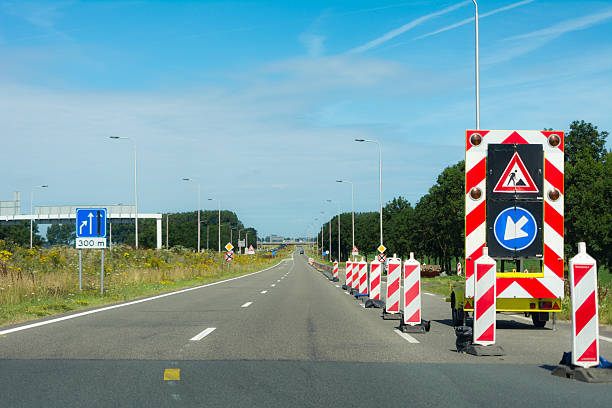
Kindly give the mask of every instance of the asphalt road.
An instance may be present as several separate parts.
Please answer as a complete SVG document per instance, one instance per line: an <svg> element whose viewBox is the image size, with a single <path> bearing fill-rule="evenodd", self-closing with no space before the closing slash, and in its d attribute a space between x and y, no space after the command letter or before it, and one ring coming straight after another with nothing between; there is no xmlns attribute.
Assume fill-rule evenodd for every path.
<svg viewBox="0 0 612 408"><path fill-rule="evenodd" d="M45 319L50 323L32 327L31 323L0 328L0 407L66 407L73 406L112 407L255 406L278 407L361 406L444 406L463 407L515 405L536 406L573 403L607 407L612 399L612 385L582 383L551 376L550 371L570 347L570 329L567 323L558 323L557 330L535 328L520 316L499 315L497 341L507 351L504 357L477 357L456 352L449 308L442 297L429 294L423 296L423 317L432 321L431 332L424 334L401 335L395 330L398 322L381 320L380 310L363 308L361 303L341 289L341 282L333 283L307 264L305 257L295 253L294 258L266 271L220 283L88 314L69 314L65 320ZM612 357L612 342L600 341L602 355Z"/></svg>

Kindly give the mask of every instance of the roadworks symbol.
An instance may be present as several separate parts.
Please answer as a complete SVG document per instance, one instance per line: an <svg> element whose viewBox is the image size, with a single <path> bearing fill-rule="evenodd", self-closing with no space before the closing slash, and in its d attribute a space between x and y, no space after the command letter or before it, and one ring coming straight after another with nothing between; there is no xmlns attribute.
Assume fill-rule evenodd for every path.
<svg viewBox="0 0 612 408"><path fill-rule="evenodd" d="M517 192L532 193L538 193L539 191L533 179L529 173L525 165L517 152L515 152L502 174L493 191L497 193L513 193Z"/></svg>

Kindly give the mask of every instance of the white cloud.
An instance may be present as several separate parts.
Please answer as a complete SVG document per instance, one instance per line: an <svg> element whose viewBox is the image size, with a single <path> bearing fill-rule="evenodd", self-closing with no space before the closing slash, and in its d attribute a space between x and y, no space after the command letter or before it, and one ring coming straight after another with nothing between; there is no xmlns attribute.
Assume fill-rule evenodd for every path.
<svg viewBox="0 0 612 408"><path fill-rule="evenodd" d="M348 51L348 53L360 53L369 50L398 36L410 30L424 22L438 16L446 14L466 5L472 1L464 1L436 12L420 17L389 32L380 37Z"/></svg>

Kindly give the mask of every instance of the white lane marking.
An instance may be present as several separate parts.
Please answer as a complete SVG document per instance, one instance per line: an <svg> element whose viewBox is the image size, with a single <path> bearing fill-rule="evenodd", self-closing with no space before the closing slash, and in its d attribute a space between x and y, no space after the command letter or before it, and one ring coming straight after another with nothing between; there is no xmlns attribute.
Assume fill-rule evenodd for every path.
<svg viewBox="0 0 612 408"><path fill-rule="evenodd" d="M259 293L263 294L266 294L267 292L267 290L264 290Z"/></svg>
<svg viewBox="0 0 612 408"><path fill-rule="evenodd" d="M424 294L430 296L434 296L435 298L436 295L431 293L425 292L423 292Z"/></svg>
<svg viewBox="0 0 612 408"><path fill-rule="evenodd" d="M276 285L275 284L271 284L271 287L275 287Z"/></svg>
<svg viewBox="0 0 612 408"><path fill-rule="evenodd" d="M279 280L276 281L279 282L280 282L280 278Z"/></svg>
<svg viewBox="0 0 612 408"><path fill-rule="evenodd" d="M209 327L190 339L190 341L200 341L200 340L208 335L217 329L213 327Z"/></svg>
<svg viewBox="0 0 612 408"><path fill-rule="evenodd" d="M361 303L359 305L363 308L365 308L365 304Z"/></svg>
<svg viewBox="0 0 612 408"><path fill-rule="evenodd" d="M254 302L247 302L245 303L240 307L244 308L248 307Z"/></svg>
<svg viewBox="0 0 612 408"><path fill-rule="evenodd" d="M344 292L344 294L349 295L351 295L347 292Z"/></svg>
<svg viewBox="0 0 612 408"><path fill-rule="evenodd" d="M612 343L612 338L607 337L599 335L601 336L598 337L602 340Z"/></svg>
<svg viewBox="0 0 612 408"><path fill-rule="evenodd" d="M335 285L335 287L340 288L340 285Z"/></svg>
<svg viewBox="0 0 612 408"><path fill-rule="evenodd" d="M133 301L100 308L73 314L53 319L43 321L0 331L0 335L3 335L24 330L46 325L87 315L115 309L133 305L174 295L183 293L216 285L255 275L267 271L280 265L287 260L282 260L274 266L256 272L207 284L180 290Z"/></svg>
<svg viewBox="0 0 612 408"><path fill-rule="evenodd" d="M399 329L394 329L394 332L404 339L410 343L417 344L415 343L420 343L418 340L406 333L404 333L398 330Z"/></svg>
<svg viewBox="0 0 612 408"><path fill-rule="evenodd" d="M523 317L525 316L515 315L509 315L512 317L520 319L525 321L532 322L532 319L531 318Z"/></svg>

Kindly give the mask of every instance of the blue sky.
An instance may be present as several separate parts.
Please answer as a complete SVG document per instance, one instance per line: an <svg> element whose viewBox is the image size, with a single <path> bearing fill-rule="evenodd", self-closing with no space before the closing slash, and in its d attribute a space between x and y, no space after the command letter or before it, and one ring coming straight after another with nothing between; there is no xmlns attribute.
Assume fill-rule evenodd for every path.
<svg viewBox="0 0 612 408"><path fill-rule="evenodd" d="M463 132L474 127L474 11L471 1L160 2L133 1L0 2L0 132L2 136L0 200L11 200L13 191L21 191L24 211L28 211L30 186L46 183L51 187L36 194L35 204L47 205L132 203L132 154L129 142L109 140L108 135L130 136L137 144L140 212L186 211L196 208L196 186L180 181L184 176L201 180L203 208L213 196L263 234L304 235L318 229L312 219L331 216L337 208L325 200L336 200L344 211L350 211L350 186L334 183L339 177L356 182L356 211L376 211L379 202L376 145L352 142L354 138L376 138L383 144L383 201L401 195L415 203L431 186L442 169L464 158ZM541 129L547 126L564 131L572 120L583 119L612 131L612 1L480 1L481 129Z"/></svg>

